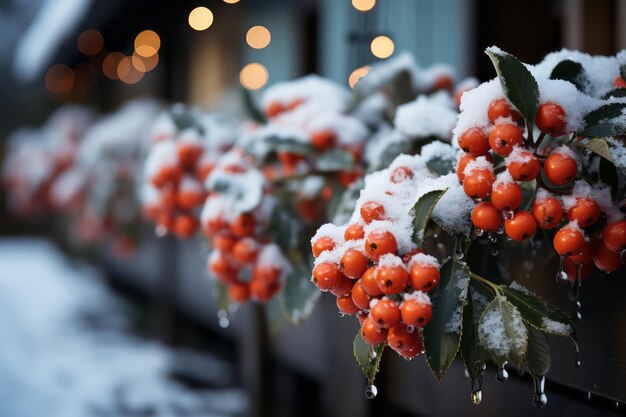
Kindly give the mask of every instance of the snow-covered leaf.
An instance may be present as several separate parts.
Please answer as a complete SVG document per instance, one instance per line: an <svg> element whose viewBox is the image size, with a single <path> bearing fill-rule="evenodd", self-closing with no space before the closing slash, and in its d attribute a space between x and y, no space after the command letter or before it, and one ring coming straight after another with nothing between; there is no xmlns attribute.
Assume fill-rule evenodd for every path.
<svg viewBox="0 0 626 417"><path fill-rule="evenodd" d="M536 115L539 104L539 91L537 83L530 71L514 56L502 51L492 48L490 48L485 51L492 61L496 70L503 90L507 98L528 123L533 123Z"/></svg>
<svg viewBox="0 0 626 417"><path fill-rule="evenodd" d="M587 114L584 119L585 127L582 131L577 133L577 136L594 137L608 137L626 134L626 125L622 122L615 121L615 119L622 115L623 110L626 108L626 103L609 103Z"/></svg>
<svg viewBox="0 0 626 417"><path fill-rule="evenodd" d="M429 366L437 378L441 379L453 361L459 348L460 340L463 308L466 300L470 277L469 270L465 264L450 258L445 261L440 270L440 282L438 286L430 295L433 308L433 316L423 332L426 356Z"/></svg>
<svg viewBox="0 0 626 417"><path fill-rule="evenodd" d="M528 349L526 358L527 366L529 373L534 376L543 376L547 374L551 365L550 345L547 336L542 331L538 330L531 326L527 326L528 336Z"/></svg>
<svg viewBox="0 0 626 417"><path fill-rule="evenodd" d="M322 172L337 171L348 171L352 169L354 164L354 158L352 154L342 149L336 148L338 149L332 149L320 154L313 160L313 164L316 169Z"/></svg>
<svg viewBox="0 0 626 417"><path fill-rule="evenodd" d="M514 305L520 312L524 321L538 329L548 333L575 338L575 330L572 321L569 316L525 289L517 284L514 284L514 287L500 286L502 293L506 296L508 301Z"/></svg>
<svg viewBox="0 0 626 417"><path fill-rule="evenodd" d="M497 295L495 299L488 305L479 321L478 330L479 343L488 353L496 363L500 364L508 361L513 363L518 366L522 364L526 354L528 346L528 333L520 312L513 304L509 302L505 296Z"/></svg>
<svg viewBox="0 0 626 417"><path fill-rule="evenodd" d="M333 214L328 217L332 218L332 223L337 224L346 224L349 220L356 206L357 201L364 186L363 178L350 184L349 186L341 195L340 200L334 209Z"/></svg>
<svg viewBox="0 0 626 417"><path fill-rule="evenodd" d="M616 98L621 98L626 97L626 88L617 88L612 90L605 94L603 98L606 99L613 97Z"/></svg>
<svg viewBox="0 0 626 417"><path fill-rule="evenodd" d="M420 247L422 246L424 237L424 232L429 221L432 212L436 204L447 190L443 189L444 190L434 190L426 193L419 198L413 207L415 216L413 222L413 241Z"/></svg>
<svg viewBox="0 0 626 417"><path fill-rule="evenodd" d="M478 335L478 323L486 307L493 298L493 294L481 284L475 281L471 281L468 290L467 300L463 312L463 330L460 345L460 351L465 367L471 378L477 378L483 373L483 365L487 358L484 348L479 344Z"/></svg>
<svg viewBox="0 0 626 417"><path fill-rule="evenodd" d="M375 376L378 371L382 356L386 343L382 343L374 347L372 347L364 341L359 330L357 333L353 343L353 353L358 364L370 385L374 383Z"/></svg>
<svg viewBox="0 0 626 417"><path fill-rule="evenodd" d="M223 175L211 176L206 186L211 190L219 192L222 196L229 199L230 207L235 213L242 213L250 211L257 207L261 201L263 196L263 187L264 179L261 173L257 171L249 171L245 176Z"/></svg>
<svg viewBox="0 0 626 417"><path fill-rule="evenodd" d="M575 85L579 91L585 92L588 84L587 76L583 67L580 63L569 60L563 60L553 68L550 79L557 79L567 81Z"/></svg>
<svg viewBox="0 0 626 417"><path fill-rule="evenodd" d="M266 119L261 110L260 110L255 102L251 91L247 89L242 89L244 107L246 111L251 117L253 119L261 124L266 124Z"/></svg>
<svg viewBox="0 0 626 417"><path fill-rule="evenodd" d="M293 272L287 276L283 292L283 301L285 313L292 323L298 324L307 318L311 313L321 293L309 279L310 273L310 268L302 264L294 266Z"/></svg>
<svg viewBox="0 0 626 417"><path fill-rule="evenodd" d="M455 167L455 161L451 159L443 158L437 157L439 158L434 158L428 161L426 164L430 171L442 176L450 173L454 171Z"/></svg>
<svg viewBox="0 0 626 417"><path fill-rule="evenodd" d="M597 154L613 163L612 158L608 144L604 139L598 138L593 138L587 143L577 143L577 147L578 146L582 148L587 149L592 152Z"/></svg>

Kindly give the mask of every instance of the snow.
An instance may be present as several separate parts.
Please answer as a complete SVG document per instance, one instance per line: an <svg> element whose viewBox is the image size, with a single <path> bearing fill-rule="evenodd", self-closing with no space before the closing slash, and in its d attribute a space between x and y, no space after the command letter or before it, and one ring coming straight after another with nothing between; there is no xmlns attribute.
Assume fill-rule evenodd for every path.
<svg viewBox="0 0 626 417"><path fill-rule="evenodd" d="M293 268L287 259L286 259L281 250L276 244L271 243L262 246L257 258L257 265L264 266L274 267L281 271L281 278L283 279L292 272Z"/></svg>
<svg viewBox="0 0 626 417"><path fill-rule="evenodd" d="M380 257L378 264L379 267L390 268L398 268L407 269L403 262L402 258L401 258L394 254L385 254Z"/></svg>
<svg viewBox="0 0 626 417"><path fill-rule="evenodd" d="M405 135L414 138L422 138L434 136L446 141L450 140L451 133L456 123L457 118L457 114L454 108L454 104L447 93L443 92L439 92L430 96L420 95L415 101L402 105L397 108L394 122L396 129Z"/></svg>
<svg viewBox="0 0 626 417"><path fill-rule="evenodd" d="M417 302L422 305L431 305L431 301L429 296L425 293L421 291L414 291L410 293L405 293L403 294L403 298L405 301L412 300Z"/></svg>
<svg viewBox="0 0 626 417"><path fill-rule="evenodd" d="M437 159L446 160L454 163L457 158L458 151L448 144L440 141L435 141L423 146L421 149L420 154L423 160L427 162Z"/></svg>
<svg viewBox="0 0 626 417"><path fill-rule="evenodd" d="M350 97L349 91L344 87L334 82L315 75L309 75L298 79L290 81L279 82L268 88L263 93L261 102L264 109L271 103L277 102L287 106L296 100L313 101L318 101L325 104L329 104L334 107L345 108Z"/></svg>
<svg viewBox="0 0 626 417"><path fill-rule="evenodd" d="M344 243L344 236L345 226L338 226L331 223L326 223L318 228L315 234L311 239L311 244L313 244L322 237L329 237L333 242L338 243Z"/></svg>
<svg viewBox="0 0 626 417"><path fill-rule="evenodd" d="M485 156L480 156L469 162L462 173L466 176L470 175L474 170L488 170L489 172L493 172L493 163L487 160Z"/></svg>
<svg viewBox="0 0 626 417"><path fill-rule="evenodd" d="M459 293L458 302L457 306L454 310L452 315L449 320L445 323L444 330L447 333L457 333L461 331L463 305L464 307L469 287L467 284L465 272L460 269L456 269L454 273L456 275L452 279L456 281L455 288Z"/></svg>
<svg viewBox="0 0 626 417"><path fill-rule="evenodd" d="M525 352L527 348L528 338L527 330L524 323L521 315L518 309L511 305L503 304L509 307L506 311L508 318L510 322L506 329L502 314L502 310L494 304L491 304L482 317L478 327L479 343L489 351L500 358L504 358L508 357L514 352ZM501 297L501 302L505 302L507 297ZM508 334L510 330L513 334Z"/></svg>
<svg viewBox="0 0 626 417"><path fill-rule="evenodd" d="M488 108L492 101L505 98L499 80L495 78L463 94L461 101L460 108L461 113L459 114L458 121L453 131L453 142L457 142L459 137L468 130L472 128L477 128L481 129L488 135L491 128L487 112Z"/></svg>
<svg viewBox="0 0 626 417"><path fill-rule="evenodd" d="M369 133L365 125L357 118L336 113L330 112L326 112L313 117L306 126L310 133L315 133L329 130L333 132L336 136L338 144L343 145L353 145L362 143L367 137Z"/></svg>
<svg viewBox="0 0 626 417"><path fill-rule="evenodd" d="M617 167L622 169L626 169L626 148L624 145L624 143L617 139L613 138L605 138L609 145L609 149L611 156L612 160Z"/></svg>
<svg viewBox="0 0 626 417"><path fill-rule="evenodd" d="M594 200L598 205L602 211L606 214L609 221L616 221L624 218L624 214L619 209L617 205L613 203L610 187L601 182L596 183L592 185L588 184L585 180L579 180L575 182L570 195L561 196L561 202L565 211L569 211L570 209L578 204L577 198L588 197Z"/></svg>
<svg viewBox="0 0 626 417"><path fill-rule="evenodd" d="M440 268L440 264L436 258L430 255L423 253L419 253L412 256L408 264L409 270L414 264L426 266L432 266L438 269Z"/></svg>
<svg viewBox="0 0 626 417"><path fill-rule="evenodd" d="M555 321L550 319L546 317L542 317L542 326L547 332L561 335L566 336L570 335L573 330L571 326L565 323Z"/></svg>
<svg viewBox="0 0 626 417"><path fill-rule="evenodd" d="M50 243L35 239L0 239L0 326L3 330L3 341L0 345L0 397L3 415L25 417L57 416L82 417L93 415L96 410L107 415L143 414L148 409L154 417L173 417L178 414L173 410L186 410L192 415L214 416L245 411L247 399L238 389L191 390L169 378L175 363L179 364L183 358L201 360L206 372L223 381L231 370L226 363L188 350L176 351L154 342L138 338L128 333L128 306L110 294L94 270L83 265L68 263Z"/></svg>
<svg viewBox="0 0 626 417"><path fill-rule="evenodd" d="M505 158L505 165L508 167L511 163L515 163L524 164L532 160L532 154L528 151L516 144L512 149L511 153Z"/></svg>
<svg viewBox="0 0 626 417"><path fill-rule="evenodd" d="M502 184L507 184L516 183L516 182L511 175L508 170L505 170L497 175L495 182L493 184L493 190L497 187Z"/></svg>

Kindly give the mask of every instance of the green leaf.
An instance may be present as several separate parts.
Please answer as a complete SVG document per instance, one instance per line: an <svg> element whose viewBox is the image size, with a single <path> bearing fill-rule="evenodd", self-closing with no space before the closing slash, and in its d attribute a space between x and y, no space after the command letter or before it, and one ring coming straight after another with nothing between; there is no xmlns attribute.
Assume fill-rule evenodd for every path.
<svg viewBox="0 0 626 417"><path fill-rule="evenodd" d="M230 303L230 299L228 295L228 290L226 286L215 279L213 279L214 285L214 290L215 298L217 302L219 309L223 310L227 310Z"/></svg>
<svg viewBox="0 0 626 417"><path fill-rule="evenodd" d="M349 220L354 210L361 191L364 187L364 183L363 179L354 182L342 193L341 198L334 210L332 216L329 216L334 224L346 224Z"/></svg>
<svg viewBox="0 0 626 417"><path fill-rule="evenodd" d="M354 161L353 154L342 149L337 148L329 150L318 155L312 161L314 167L321 172L340 171L349 171L353 169Z"/></svg>
<svg viewBox="0 0 626 417"><path fill-rule="evenodd" d="M619 188L619 181L618 168L611 162L603 158L599 162L598 174L600 181L610 186L612 195L620 195Z"/></svg>
<svg viewBox="0 0 626 417"><path fill-rule="evenodd" d="M378 372L383 353L386 343L382 343L374 347L372 347L364 341L359 331L357 333L353 343L353 353L358 364L365 376L369 385L373 384L377 372Z"/></svg>
<svg viewBox="0 0 626 417"><path fill-rule="evenodd" d="M556 80L557 79L567 81L576 86L578 90L585 92L588 84L588 81L586 73L583 67L580 63L569 60L563 60L553 68L550 79Z"/></svg>
<svg viewBox="0 0 626 417"><path fill-rule="evenodd" d="M382 153L378 161L376 161L374 165L369 168L370 172L371 171L379 170L389 166L394 159L399 155L403 153L409 153L412 148L412 143L407 137L406 140L395 141L389 144Z"/></svg>
<svg viewBox="0 0 626 417"><path fill-rule="evenodd" d="M605 137L616 136L626 134L626 126L622 123L617 123L614 119L622 115L622 111L626 108L626 103L609 103L589 113L585 117L585 127L582 131L577 133L577 136L592 137Z"/></svg>
<svg viewBox="0 0 626 417"><path fill-rule="evenodd" d="M254 120L262 124L266 124L266 119L264 115L258 107L254 101L251 91L247 89L242 89L243 99L244 108L248 114Z"/></svg>
<svg viewBox="0 0 626 417"><path fill-rule="evenodd" d="M475 281L470 281L467 299L463 312L462 338L460 344L460 350L463 361L467 371L472 379L478 378L483 373L483 365L486 361L487 357L483 347L479 343L477 326L482 315L486 307L491 301L494 295L481 284Z"/></svg>
<svg viewBox="0 0 626 417"><path fill-rule="evenodd" d="M440 199L447 190L446 188L442 190L434 190L426 193L419 197L419 198L413 207L415 216L413 222L413 241L420 247L423 245L424 233L433 210Z"/></svg>
<svg viewBox="0 0 626 417"><path fill-rule="evenodd" d="M572 321L569 316L525 289L521 290L505 286L500 286L501 291L506 296L508 301L515 305L522 315L524 321L538 329L548 333L575 338L575 330Z"/></svg>
<svg viewBox="0 0 626 417"><path fill-rule="evenodd" d="M470 272L465 263L450 258L445 261L440 270L440 282L436 289L430 293L433 310L433 315L429 323L425 327L423 333L426 356L428 364L437 378L441 379L454 360L460 344L462 314L470 278Z"/></svg>
<svg viewBox="0 0 626 417"><path fill-rule="evenodd" d="M271 241L278 245L284 252L288 252L292 248L297 245L298 237L302 227L302 223L290 213L278 206L273 211L270 220L268 231Z"/></svg>
<svg viewBox="0 0 626 417"><path fill-rule="evenodd" d="M531 326L527 326L528 336L528 349L526 357L527 367L530 374L537 377L546 375L550 369L551 363L550 345L547 336L542 331L538 330Z"/></svg>
<svg viewBox="0 0 626 417"><path fill-rule="evenodd" d="M294 270L289 275L286 280L283 292L283 301L285 313L292 323L298 324L308 317L312 312L316 302L322 293L310 281L310 268L303 264L294 265Z"/></svg>
<svg viewBox="0 0 626 417"><path fill-rule="evenodd" d="M527 124L533 123L539 106L539 91L537 83L530 71L514 56L504 52L500 53L487 48L486 53L492 61L497 73L503 90L508 100L525 119Z"/></svg>
<svg viewBox="0 0 626 417"><path fill-rule="evenodd" d="M292 138L275 136L268 136L262 140L272 149L276 151L284 152L288 152L300 155L309 155L314 151L311 145L304 143Z"/></svg>
<svg viewBox="0 0 626 417"><path fill-rule="evenodd" d="M604 139L598 138L592 138L587 144L581 143L576 143L577 146L581 148L587 149L592 152L606 159L611 162L613 162L608 143Z"/></svg>
<svg viewBox="0 0 626 417"><path fill-rule="evenodd" d="M478 327L478 334L480 343L496 363L500 364L509 361L520 367L524 360L528 346L528 333L520 312L507 298L498 294L493 301L488 305L480 319Z"/></svg>
<svg viewBox="0 0 626 417"><path fill-rule="evenodd" d="M455 161L451 159L444 158L438 157L440 158L434 158L428 161L426 164L430 171L435 173L441 176L446 175L454 171L455 167Z"/></svg>
<svg viewBox="0 0 626 417"><path fill-rule="evenodd" d="M263 196L263 190L264 178L260 172L256 171L250 171L244 176L229 176L223 175L215 177L211 176L207 185L210 190L217 191L224 197L230 199L232 210L236 213L242 213L250 211L257 207L260 203Z"/></svg>

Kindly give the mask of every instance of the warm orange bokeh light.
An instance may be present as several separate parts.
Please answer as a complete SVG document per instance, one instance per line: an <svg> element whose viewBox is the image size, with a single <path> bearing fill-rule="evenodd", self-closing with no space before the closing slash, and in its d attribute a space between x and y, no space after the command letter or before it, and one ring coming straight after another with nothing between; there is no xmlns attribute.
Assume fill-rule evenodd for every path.
<svg viewBox="0 0 626 417"><path fill-rule="evenodd" d="M394 43L388 36L380 35L373 39L371 43L371 51L373 55L377 57L382 59L387 58L393 54L395 48Z"/></svg>
<svg viewBox="0 0 626 417"><path fill-rule="evenodd" d="M148 72L153 70L158 65L159 59L159 55L155 54L149 57L143 57L135 53L134 53L131 59L134 67L138 70L144 72Z"/></svg>
<svg viewBox="0 0 626 417"><path fill-rule="evenodd" d="M240 73L240 81L243 86L247 89L252 90L256 90L262 88L267 82L269 77L267 69L262 65L258 63L251 63L243 67Z"/></svg>
<svg viewBox="0 0 626 417"><path fill-rule="evenodd" d="M352 0L352 6L359 11L365 12L370 10L375 6L376 2L376 0Z"/></svg>
<svg viewBox="0 0 626 417"><path fill-rule="evenodd" d="M160 38L157 33L151 30L144 30L136 36L134 44L135 50L137 53L143 57L149 57L157 53L161 45Z"/></svg>
<svg viewBox="0 0 626 417"><path fill-rule="evenodd" d="M233 4L237 3L241 0L222 0L226 3L231 4Z"/></svg>
<svg viewBox="0 0 626 417"><path fill-rule="evenodd" d="M354 88L361 78L365 76L369 73L371 67L367 66L363 66L356 69L351 73L348 79L348 83L351 88Z"/></svg>
<svg viewBox="0 0 626 417"><path fill-rule="evenodd" d="M112 52L106 56L103 62L102 67L103 73L109 78L115 80L119 79L117 71L118 64L127 56L119 52Z"/></svg>
<svg viewBox="0 0 626 417"><path fill-rule="evenodd" d="M134 84L140 81L144 77L144 72L139 70L134 66L132 62L131 57L125 57L118 63L117 70L117 75L121 81L127 84Z"/></svg>
<svg viewBox="0 0 626 417"><path fill-rule="evenodd" d="M202 31L208 29L212 25L214 18L213 13L208 8L204 7L197 7L189 13L188 22L191 28L197 31Z"/></svg>
<svg viewBox="0 0 626 417"><path fill-rule="evenodd" d="M247 31L246 37L246 41L250 47L257 49L262 49L266 47L270 43L271 39L271 33L266 27L262 26L254 26Z"/></svg>
<svg viewBox="0 0 626 417"><path fill-rule="evenodd" d="M104 45L104 41L103 37L99 31L93 29L85 31L81 33L77 41L77 46L80 52L87 56L91 56L95 55L101 51Z"/></svg>
<svg viewBox="0 0 626 417"><path fill-rule="evenodd" d="M44 80L47 89L53 93L60 94L68 93L73 87L75 82L74 72L67 65L58 64L49 68L45 75Z"/></svg>

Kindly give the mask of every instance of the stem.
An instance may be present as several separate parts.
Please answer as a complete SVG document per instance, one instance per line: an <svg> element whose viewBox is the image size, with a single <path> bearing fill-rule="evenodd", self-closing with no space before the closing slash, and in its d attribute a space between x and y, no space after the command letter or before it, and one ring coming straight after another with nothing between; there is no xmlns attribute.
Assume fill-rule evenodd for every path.
<svg viewBox="0 0 626 417"><path fill-rule="evenodd" d="M533 130L532 123L527 123L526 128L527 126L528 135L528 139L527 137L528 143L528 145L532 145L534 141L533 134Z"/></svg>
<svg viewBox="0 0 626 417"><path fill-rule="evenodd" d="M487 279L476 274L470 271L470 278L472 278L491 288L497 295L500 295L501 293L500 287Z"/></svg>
<svg viewBox="0 0 626 417"><path fill-rule="evenodd" d="M536 178L537 183L537 187L539 187L543 188L552 193L558 195L569 195L570 191L563 190L559 190L552 188L546 184L542 177L540 173Z"/></svg>
<svg viewBox="0 0 626 417"><path fill-rule="evenodd" d="M568 146L573 143L573 142L576 137L575 133L572 133L572 134L571 138L564 144Z"/></svg>
<svg viewBox="0 0 626 417"><path fill-rule="evenodd" d="M542 132L538 137L536 143L535 141L534 145L537 151L538 150L541 143L544 139L546 135L546 133Z"/></svg>

